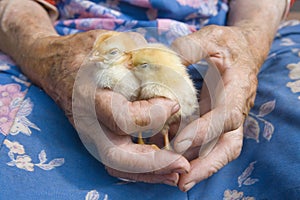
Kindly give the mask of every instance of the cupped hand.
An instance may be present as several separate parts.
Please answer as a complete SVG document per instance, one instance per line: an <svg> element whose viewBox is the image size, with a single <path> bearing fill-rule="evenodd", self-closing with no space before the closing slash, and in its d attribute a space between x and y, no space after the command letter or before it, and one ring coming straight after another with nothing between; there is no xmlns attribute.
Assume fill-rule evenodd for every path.
<svg viewBox="0 0 300 200"><path fill-rule="evenodd" d="M191 162L191 172L181 175L178 186L181 190L186 191L190 189L197 183L207 178L218 171L228 163L238 157L242 149L243 131L243 123L250 109L253 105L256 93L257 83L257 73L263 59L255 47L251 46L250 37L253 38L251 31L248 32L242 28L236 27L224 27L212 25L202 28L201 30L184 37L179 38L173 42L173 48L180 54L190 63L195 63L206 57L208 61L214 64L208 70L204 78L204 85L201 91L200 106L201 116L183 129L176 138L174 142L174 149L179 153L184 153Z"/></svg>
<svg viewBox="0 0 300 200"><path fill-rule="evenodd" d="M42 87L62 108L73 125L77 123L82 123L79 129L81 140L91 142L87 144L89 150L100 160L107 164L108 172L114 176L139 181L155 183L164 183L172 185L176 185L178 180L178 173L184 173L188 171L190 166L187 160L183 157L173 152L164 150L158 151L150 145L139 145L135 144L131 141L131 137L126 130L130 130L130 133L150 128L155 129L162 126L169 116L178 111L179 107L175 102L162 98L158 98L147 101L142 101L130 102L121 95L106 89L96 89L92 96L95 114L92 118L79 115L90 110L87 110L84 104L76 104L76 109L84 112L76 116L84 119L79 122L74 119L74 105L72 109L72 102L77 101L72 98L75 81L80 67L90 54L96 39L103 34L111 33L113 36L116 32L94 31L90 31L73 35L63 36L56 36L54 35L37 39L34 43L31 50L23 60L24 64L35 66L35 73L29 73L29 78ZM76 95L80 98L85 98L87 91L78 89ZM89 130L94 131L98 131L92 139L90 134L88 134ZM120 129L120 124L126 129ZM112 107L112 100L114 100L114 107ZM83 132L83 127L87 128ZM94 130L92 127L98 127ZM114 112L117 110L121 112Z"/></svg>

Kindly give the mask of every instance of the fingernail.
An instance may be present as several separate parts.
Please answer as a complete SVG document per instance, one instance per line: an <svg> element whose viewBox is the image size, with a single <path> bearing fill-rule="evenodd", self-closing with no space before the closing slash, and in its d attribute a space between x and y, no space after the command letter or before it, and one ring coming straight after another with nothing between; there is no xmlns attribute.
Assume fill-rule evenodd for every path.
<svg viewBox="0 0 300 200"><path fill-rule="evenodd" d="M192 144L192 140L190 139L186 139L182 140L182 141L175 144L175 148L178 153L181 153L187 150Z"/></svg>
<svg viewBox="0 0 300 200"><path fill-rule="evenodd" d="M175 106L174 105L171 111L172 113L173 114L179 111L180 107L180 106L177 102Z"/></svg>
<svg viewBox="0 0 300 200"><path fill-rule="evenodd" d="M192 181L193 182L190 182L184 185L183 190L185 192L191 189L196 183Z"/></svg>
<svg viewBox="0 0 300 200"><path fill-rule="evenodd" d="M171 186L177 186L177 183L173 180L166 180L164 181L163 182L163 183Z"/></svg>

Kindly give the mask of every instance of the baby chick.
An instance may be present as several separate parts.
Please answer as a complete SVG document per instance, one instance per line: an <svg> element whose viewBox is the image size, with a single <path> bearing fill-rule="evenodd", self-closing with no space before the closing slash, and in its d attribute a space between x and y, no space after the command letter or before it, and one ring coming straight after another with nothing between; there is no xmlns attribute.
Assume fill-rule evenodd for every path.
<svg viewBox="0 0 300 200"><path fill-rule="evenodd" d="M131 62L131 55L128 54L129 51L145 45L148 42L141 35L134 33L124 33L108 32L100 36L95 43L92 51L92 55L90 59L92 62L96 62L97 68L95 75L95 80L98 87L110 89L123 95L127 100L132 101L137 101L140 90L140 83L138 79L134 76L128 66ZM138 134L138 144L144 144L141 133L140 131ZM153 147L157 149L154 145Z"/></svg>
<svg viewBox="0 0 300 200"><path fill-rule="evenodd" d="M107 88L119 93L123 95L127 100L132 101L136 100L138 96L139 92L139 82L137 79L127 67L130 58L126 52L146 43L146 41L143 37L138 35L134 33L125 33L110 32L103 34L97 39L92 50L92 55L90 59L92 62L96 62L97 68L95 75L95 80L98 87L103 88Z"/></svg>
<svg viewBox="0 0 300 200"><path fill-rule="evenodd" d="M141 91L138 99L149 99L155 97L165 97L178 102L180 106L180 110L169 118L165 124L161 132L164 136L164 140L166 149L170 149L169 138L168 133L169 129L169 125L181 118L183 120L189 120L189 118L198 109L198 104L196 90L186 70L186 67L181 62L181 60L174 51L161 44L149 44L145 47L131 52L132 65L128 67L131 68L133 73L140 82Z"/></svg>

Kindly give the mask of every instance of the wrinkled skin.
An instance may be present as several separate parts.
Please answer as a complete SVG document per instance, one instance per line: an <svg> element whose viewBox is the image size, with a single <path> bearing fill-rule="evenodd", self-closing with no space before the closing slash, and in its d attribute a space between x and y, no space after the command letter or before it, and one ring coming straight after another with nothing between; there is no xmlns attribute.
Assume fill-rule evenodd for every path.
<svg viewBox="0 0 300 200"><path fill-rule="evenodd" d="M236 0L231 2L231 10L229 16L229 24L233 27L208 26L188 36L180 38L173 45L175 49L192 63L202 58L201 47L206 49L211 60L215 64L224 84L224 90L210 98L206 89L202 90L200 106L202 114L199 118L184 128L175 139L174 148L177 153L184 153L187 158L181 157L165 168L150 173L127 173L110 168L106 169L111 175L128 179L153 183L165 183L171 185L178 185L183 192L190 189L198 182L210 176L239 155L242 147L242 127L245 117L253 104L257 83L256 75L267 54L283 11L284 4L282 0L263 0L246 1ZM24 73L36 84L43 88L60 106L72 123L72 90L76 74L85 57L89 54L96 38L103 31L93 31L67 36L59 37L53 28L45 10L35 2L22 0L5 0L0 2L1 27L0 32L0 50L12 56ZM138 145L132 143L130 137L117 128L112 116L112 111L109 104L114 93L111 91L99 89L96 94L95 104L99 122L105 125L105 133L117 146L126 151L141 153L155 151L150 145ZM147 101L129 102L124 99L120 98L124 105L129 107L128 117L120 123L125 124L133 119L148 124L152 120L156 120L162 123L173 113L180 109L174 102L164 99L154 99ZM130 157L123 156L113 147L105 155L107 159L130 168L133 163ZM197 157L200 146L217 136L220 136L216 145L206 156ZM134 165L142 168L146 166L159 164L163 159L162 155L155 163L135 160ZM154 116L151 110L154 104L164 110L160 116ZM196 54L190 55L186 48L191 47L192 43L201 44L199 48L194 48ZM174 152L161 151L163 156L178 158L178 154ZM182 140L188 141L183 145L179 145ZM266 21L269 23L262 23L261 19ZM145 117L142 113L149 113Z"/></svg>
<svg viewBox="0 0 300 200"><path fill-rule="evenodd" d="M179 180L178 187L183 191L187 191L192 188L195 184L207 178L219 170L231 161L239 156L242 148L243 132L243 122L254 102L257 85L257 74L261 66L266 58L279 23L282 18L285 4L283 1L273 1L269 0L259 1L248 1L232 0L230 3L230 10L228 18L228 27L214 26L207 26L196 32L184 37L179 38L173 42L173 48L190 63L195 63L206 56L215 67L209 68L201 93L200 102L201 117L184 128L174 141L174 148L176 152L181 152L185 151L184 155L190 160L191 168L189 174L182 174ZM221 87L213 82L220 77ZM201 145L208 148L201 149Z"/></svg>
<svg viewBox="0 0 300 200"><path fill-rule="evenodd" d="M33 1L15 0L0 1L0 18L1 22L0 37L0 50L12 56L26 76L34 83L46 91L64 111L71 123L73 123L72 112L72 94L73 86L77 72L84 60L89 54L97 37L105 31L93 31L65 36L58 36L53 28L50 20L46 12L40 5ZM102 151L102 155L106 161L111 162L129 169L133 167L140 171L149 166L153 166L156 171L142 173L132 173L122 172L108 167L108 171L111 175L123 178L152 183L165 183L171 185L176 185L179 178L179 173L186 173L190 166L187 160L183 157L175 153L164 150L157 155L157 160L145 159L137 159L139 155L143 155L144 152L151 152L158 151L150 145L138 145L133 143L130 136L121 131L113 120L111 104L111 100L114 95L119 95L109 90L99 89L96 93L95 105L98 119L101 124L105 124L105 134L115 144L108 149L101 149L100 145L97 150ZM127 108L126 118L120 116L114 117L125 126L135 120L145 125L149 124L153 120L155 126L162 126L164 122L171 114L177 112L179 108L176 102L161 98L153 99L146 101L129 102L123 97L118 98L121 103L119 106ZM164 157L172 158L176 161L161 169L157 168L164 162ZM131 157L120 153L120 148L124 152L128 151L136 153L137 157ZM159 116L153 110L153 108L162 110ZM139 127L133 127L133 130L139 130ZM12 14L16 17L11 18ZM35 10L34 14L31 10Z"/></svg>
<svg viewBox="0 0 300 200"><path fill-rule="evenodd" d="M245 27L222 27L213 25L205 27L199 31L187 36L177 39L173 44L173 48L186 59L191 63L195 63L206 56L215 67L217 69L206 75L204 85L201 92L200 103L201 116L186 127L184 129L175 140L174 145L174 149L178 152L186 151L185 153L191 161L191 171L187 174L181 175L178 186L181 190L186 191L193 187L196 183L209 177L231 161L237 158L240 154L242 148L243 138L243 124L245 119L254 103L257 86L257 73L266 56L269 45L269 41L256 36L257 32L249 26ZM200 151L200 146L218 137L217 144L206 152ZM212 83L219 75L222 87L215 88ZM253 45L258 42L263 46L263 48ZM192 51L187 50L192 48Z"/></svg>
<svg viewBox="0 0 300 200"><path fill-rule="evenodd" d="M147 165L159 165L159 159L152 163L149 158L148 163L138 159L133 160L131 156L117 156L117 146L121 146L124 151L140 153L152 151L155 151L151 145L139 145L135 144L131 141L131 137L119 129L116 123L122 124L126 127L131 125L133 120L141 121L146 125L152 122L155 126L160 126L168 117L179 109L176 103L162 98L152 99L148 101L143 101L129 102L123 97L109 90L103 89L99 89L96 93L95 104L99 122L107 128L105 133L114 144L104 157L111 162L118 162L126 168L138 167L142 169ZM68 118L72 122L72 89L76 73L81 64L90 51L93 43L99 32L92 31L71 36L44 38L41 43L34 44L42 46L32 48L47 49L36 52L47 52L46 58L43 58L44 55L39 54L37 63L49 66L61 66L59 67L53 67L46 73L45 78L42 84L42 88L63 108ZM175 161L167 167L150 173L129 173L121 172L112 168L107 168L111 175L123 178L153 183L165 183L171 185L176 185L178 180L178 173L184 173L189 170L189 164L183 156L177 159L178 155L168 151L164 151L165 157L174 157ZM116 98L120 101L119 110L127 108L130 112L119 112L119 116L113 116L111 104L112 98ZM151 109L157 105L163 112L158 117L158 112L153 112ZM119 123L114 121L119 119ZM139 131L138 127L134 130ZM71 50L69 46L73 47Z"/></svg>
<svg viewBox="0 0 300 200"><path fill-rule="evenodd" d="M248 43L241 29L235 28L213 26L209 26L184 38L180 38L174 42L173 47L181 54L192 63L200 59L204 56L203 51L207 51L207 55L215 65L223 83L221 91L218 93L208 85L209 81L214 78L214 75L207 75L205 78L206 81L201 93L200 104L201 117L190 124L179 134L174 143L175 150L179 152L184 152L190 145L190 149L186 152L194 151L188 155L191 162L191 172L180 177L179 187L184 191L188 190L196 183L207 178L231 161L239 156L242 147L243 133L243 122L254 102L256 92L257 84L258 61L254 54L256 52L247 51ZM205 157L198 157L199 148L210 140L217 136L221 136L214 149ZM200 44L202 45L196 48L200 51L195 55L189 55L185 49L194 48L189 45ZM181 45L184 39L186 45ZM184 145L179 144L182 140ZM210 93L217 93L211 96ZM210 90L206 89L210 87ZM198 148L198 151L194 150Z"/></svg>

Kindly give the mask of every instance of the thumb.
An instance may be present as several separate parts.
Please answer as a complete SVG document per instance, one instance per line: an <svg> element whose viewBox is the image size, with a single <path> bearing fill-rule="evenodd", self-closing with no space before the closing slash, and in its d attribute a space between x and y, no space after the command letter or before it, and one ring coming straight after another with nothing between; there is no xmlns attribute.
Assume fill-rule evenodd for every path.
<svg viewBox="0 0 300 200"><path fill-rule="evenodd" d="M144 100L131 102L127 101L127 99L120 94L109 90L98 90L99 92L96 96L97 101L96 105L97 115L99 120L103 123L112 131L116 133L125 134L130 134L135 133L141 131L150 130L154 131L159 132L169 117L178 111L180 107L178 103L165 98L153 98L148 100Z"/></svg>
<svg viewBox="0 0 300 200"><path fill-rule="evenodd" d="M131 133L141 131L152 130L152 134L158 133L162 128L170 116L176 113L180 108L179 104L177 102L164 98L151 98L153 99L139 101L129 102L128 107L128 111L126 119L123 114L117 117L117 122L122 130L128 133Z"/></svg>

